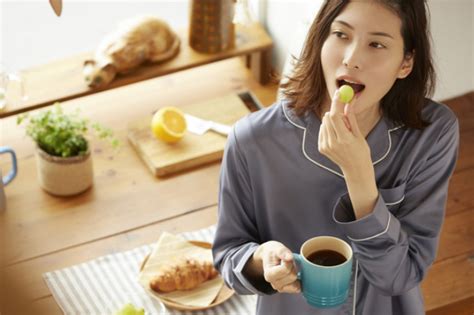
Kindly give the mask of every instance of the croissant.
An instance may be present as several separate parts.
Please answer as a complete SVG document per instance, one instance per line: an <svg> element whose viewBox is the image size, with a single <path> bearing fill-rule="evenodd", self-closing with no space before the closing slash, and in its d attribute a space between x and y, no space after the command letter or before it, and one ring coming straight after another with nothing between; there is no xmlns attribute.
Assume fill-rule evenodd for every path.
<svg viewBox="0 0 474 315"><path fill-rule="evenodd" d="M202 283L213 278L218 274L210 261L202 261L192 258L188 258L179 261L174 264L166 266L155 276L150 281L150 288L155 291L164 293L179 290L190 290L195 288Z"/></svg>

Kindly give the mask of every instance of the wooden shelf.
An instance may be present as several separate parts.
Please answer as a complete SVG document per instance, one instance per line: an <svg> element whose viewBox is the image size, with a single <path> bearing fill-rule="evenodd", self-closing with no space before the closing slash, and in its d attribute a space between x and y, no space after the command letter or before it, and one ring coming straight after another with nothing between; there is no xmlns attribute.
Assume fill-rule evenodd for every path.
<svg viewBox="0 0 474 315"><path fill-rule="evenodd" d="M270 59L273 42L261 25L255 23L249 26L236 26L236 43L235 48L223 52L212 54L199 53L188 46L188 29L178 32L181 42L180 52L176 57L162 64L151 64L143 65L133 72L126 75L119 76L107 87L100 89L92 89L87 86L83 78L82 72L84 60L92 58L93 52L82 53L63 60L56 61L39 67L25 70L24 74L25 80L25 90L28 97L27 101L14 100L0 113L0 117L5 117L45 106L58 101L63 101L127 85L152 78L165 75L229 58L240 56L246 57L246 64L251 70L253 75L259 83L263 84L267 83L270 70Z"/></svg>

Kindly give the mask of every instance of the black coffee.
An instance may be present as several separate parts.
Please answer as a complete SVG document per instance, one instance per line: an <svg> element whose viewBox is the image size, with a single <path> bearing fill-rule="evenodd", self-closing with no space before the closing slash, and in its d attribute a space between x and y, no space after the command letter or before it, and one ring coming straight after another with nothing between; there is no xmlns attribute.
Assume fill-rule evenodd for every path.
<svg viewBox="0 0 474 315"><path fill-rule="evenodd" d="M333 266L341 264L345 262L346 260L345 256L336 251L330 250L319 250L309 254L307 257L308 260L315 264L323 266Z"/></svg>

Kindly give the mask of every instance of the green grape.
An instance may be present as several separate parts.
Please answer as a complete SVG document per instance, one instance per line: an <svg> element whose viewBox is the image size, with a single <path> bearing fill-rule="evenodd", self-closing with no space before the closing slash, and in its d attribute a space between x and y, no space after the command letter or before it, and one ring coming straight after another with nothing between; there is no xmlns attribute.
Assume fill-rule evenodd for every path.
<svg viewBox="0 0 474 315"><path fill-rule="evenodd" d="M342 85L339 90L340 96L339 98L341 102L345 103L349 103L352 99L354 95L354 91L351 86L347 85Z"/></svg>
<svg viewBox="0 0 474 315"><path fill-rule="evenodd" d="M124 306L124 307L115 314L118 315L144 315L145 313L144 309L143 308L137 309L133 304L129 303L125 305Z"/></svg>

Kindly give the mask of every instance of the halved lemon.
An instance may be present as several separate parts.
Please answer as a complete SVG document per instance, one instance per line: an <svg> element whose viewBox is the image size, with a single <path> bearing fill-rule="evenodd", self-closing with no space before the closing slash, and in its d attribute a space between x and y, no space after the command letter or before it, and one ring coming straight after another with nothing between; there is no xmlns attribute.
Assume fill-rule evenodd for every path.
<svg viewBox="0 0 474 315"><path fill-rule="evenodd" d="M186 121L184 114L180 109L173 107L163 107L155 113L152 119L151 124L151 128L152 132L156 138L165 142L169 143L173 143L177 142L182 139L185 134L187 128Z"/></svg>

